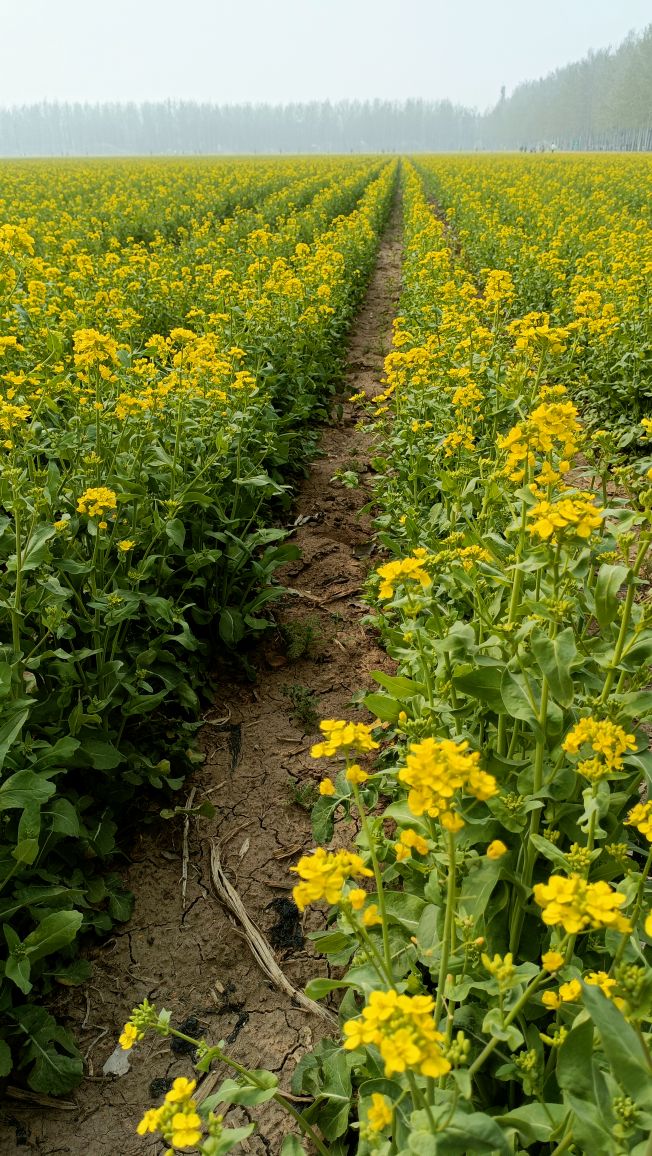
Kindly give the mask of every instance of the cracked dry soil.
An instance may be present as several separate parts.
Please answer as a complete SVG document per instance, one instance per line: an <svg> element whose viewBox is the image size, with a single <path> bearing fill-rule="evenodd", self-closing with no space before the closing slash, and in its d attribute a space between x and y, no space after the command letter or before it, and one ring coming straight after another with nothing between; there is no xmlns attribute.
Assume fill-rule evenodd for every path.
<svg viewBox="0 0 652 1156"><path fill-rule="evenodd" d="M358 716L349 703L354 692L371 684L370 671L392 665L362 621L366 609L360 598L365 576L374 563L371 520L358 512L371 498L371 436L356 427L356 411L344 401L342 420L323 430L320 455L297 493L294 536L302 558L287 565L280 579L293 591L274 607L278 629L253 653L257 681L220 684L200 737L206 760L192 780L195 805L208 798L217 807L214 820L194 819L189 824L187 893L184 910L181 892L183 820L161 823L142 833L134 847L124 881L136 896L133 918L91 954L94 975L86 986L68 991L57 1008L80 1042L87 1077L65 1107L47 1108L8 1097L0 1113L0 1154L156 1156L165 1149L154 1137L137 1137L135 1127L145 1109L156 1104L175 1076L192 1075L192 1057L160 1037L150 1037L131 1052L131 1071L119 1078L101 1075L131 1008L146 998L171 1012L174 1025L213 1042L227 1039L232 1056L245 1066L271 1068L287 1090L295 1063L329 1029L315 1015L297 1008L267 981L251 954L240 929L216 898L210 881L209 838L217 837L224 867L250 915L270 941L290 982L299 989L328 965L312 955L305 933L321 921L316 911L300 921L291 899L291 865L313 845L309 813L323 770L309 757L318 718ZM347 373L343 395L377 392L399 294L401 247L400 204L395 202L379 249L376 267L349 339ZM238 1150L276 1156L289 1123L273 1103L254 1110L260 1127ZM332 476L348 469L358 473L360 486L348 490ZM233 1108L227 1118L234 1126L246 1122L246 1109ZM309 652L292 660L292 648L311 635ZM211 1091L227 1073L219 1069L205 1078Z"/></svg>

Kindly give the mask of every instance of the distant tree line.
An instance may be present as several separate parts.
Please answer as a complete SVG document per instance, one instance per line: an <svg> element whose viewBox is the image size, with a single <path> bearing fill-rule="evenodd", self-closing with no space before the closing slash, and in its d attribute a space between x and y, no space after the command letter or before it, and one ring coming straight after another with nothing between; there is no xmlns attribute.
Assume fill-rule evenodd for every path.
<svg viewBox="0 0 652 1156"><path fill-rule="evenodd" d="M652 146L652 23L642 33L630 35L617 49L596 52L541 79L522 84L484 115L448 101L359 101L295 103L286 105L242 104L221 106L183 101L101 104L44 103L0 110L0 156L133 155L386 152L390 153L533 148L651 150Z"/></svg>
<svg viewBox="0 0 652 1156"><path fill-rule="evenodd" d="M642 33L630 35L615 51L605 50L589 53L584 59L557 70L544 78L519 84L509 99L503 99L482 120L482 147L502 149L545 144L565 149L652 150L652 23Z"/></svg>

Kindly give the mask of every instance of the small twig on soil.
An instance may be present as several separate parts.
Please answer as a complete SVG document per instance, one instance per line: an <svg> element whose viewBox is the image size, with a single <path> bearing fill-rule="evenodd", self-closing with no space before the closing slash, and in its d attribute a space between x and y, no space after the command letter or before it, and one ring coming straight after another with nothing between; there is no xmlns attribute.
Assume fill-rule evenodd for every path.
<svg viewBox="0 0 652 1156"><path fill-rule="evenodd" d="M355 593L359 592L363 589L362 585L358 584L322 599L321 601L324 606L334 601L343 599Z"/></svg>
<svg viewBox="0 0 652 1156"><path fill-rule="evenodd" d="M221 863L218 841L213 839L210 843L211 876L218 897L240 922L244 930L250 949L261 969L278 989L290 997L295 1005L318 1016L332 1026L337 1024L337 1018L329 1011L293 987L279 966L269 944L258 927L252 921L246 911L240 897L227 878Z"/></svg>
<svg viewBox="0 0 652 1156"><path fill-rule="evenodd" d="M8 1086L5 1091L6 1096L14 1099L38 1105L47 1108L52 1108L64 1111L76 1111L78 1107L76 1103L51 1097L33 1092L29 1092L18 1087Z"/></svg>
<svg viewBox="0 0 652 1156"><path fill-rule="evenodd" d="M287 587L284 592L313 602L319 604L323 601L321 598L309 592Z"/></svg>
<svg viewBox="0 0 652 1156"><path fill-rule="evenodd" d="M231 709L227 707L227 714L217 718L210 717L211 712L210 711L203 715L202 720L205 725L216 727L225 727L230 722L232 715Z"/></svg>
<svg viewBox="0 0 652 1156"><path fill-rule="evenodd" d="M83 1030L87 1027L90 1016L91 1008L90 998L88 994L89 993L85 993L86 1009L85 1015L81 1025L81 1030Z"/></svg>
<svg viewBox="0 0 652 1156"><path fill-rule="evenodd" d="M303 848L301 844L297 844L296 846L286 851L280 852L274 854L273 859L280 860L291 857Z"/></svg>
<svg viewBox="0 0 652 1156"><path fill-rule="evenodd" d="M90 1053L103 1037L108 1033L109 1029L105 1027L92 1041L84 1054L84 1060L86 1063L88 1068L87 1075L91 1077L94 1076L94 1069L92 1061L90 1058Z"/></svg>
<svg viewBox="0 0 652 1156"><path fill-rule="evenodd" d="M223 844L229 842L239 833L252 825L252 821L247 820L241 823L231 832L222 838L219 843Z"/></svg>
<svg viewBox="0 0 652 1156"><path fill-rule="evenodd" d="M181 879L182 889L182 914L185 910L186 906L186 897L188 874L189 848L189 837L190 815L186 814L184 818L182 852L182 875ZM190 792L186 801L185 810L190 812L196 792L196 787L193 787Z"/></svg>

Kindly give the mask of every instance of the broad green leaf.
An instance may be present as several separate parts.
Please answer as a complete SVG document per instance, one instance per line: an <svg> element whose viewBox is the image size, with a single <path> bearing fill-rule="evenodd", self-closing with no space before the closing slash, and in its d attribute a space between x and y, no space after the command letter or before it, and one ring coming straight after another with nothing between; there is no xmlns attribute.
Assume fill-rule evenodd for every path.
<svg viewBox="0 0 652 1156"><path fill-rule="evenodd" d="M262 1086L254 1086L245 1082L241 1082L231 1079L226 1079L220 1086L215 1094L204 1101L204 1108L208 1110L218 1104L223 1103L238 1104L246 1106L255 1106L266 1102L274 1096L278 1088L278 1078L266 1070L253 1070L252 1074Z"/></svg>
<svg viewBox="0 0 652 1156"><path fill-rule="evenodd" d="M241 612L237 609L233 607L222 610L219 621L219 634L222 640L228 645L235 645L244 637L244 624Z"/></svg>
<svg viewBox="0 0 652 1156"><path fill-rule="evenodd" d="M30 933L23 942L23 948L29 955L32 963L56 951L74 940L83 920L82 912L74 911L58 911L46 916L35 930Z"/></svg>
<svg viewBox="0 0 652 1156"><path fill-rule="evenodd" d="M338 800L326 795L319 797L312 808L311 817L312 833L316 842L320 844L329 842L332 837L334 828L334 814L339 804Z"/></svg>
<svg viewBox="0 0 652 1156"><path fill-rule="evenodd" d="M220 1137L211 1148L211 1156L224 1156L236 1146L249 1137L256 1128L256 1123L251 1124L235 1128L229 1128L225 1127ZM205 1107L205 1103L200 1106L200 1113Z"/></svg>
<svg viewBox="0 0 652 1156"><path fill-rule="evenodd" d="M402 676L390 676L381 671L374 671L370 673L374 680L387 690L391 696L403 701L410 698L423 693L424 689L423 685L409 678Z"/></svg>
<svg viewBox="0 0 652 1156"><path fill-rule="evenodd" d="M618 593L630 573L628 566L603 564L598 573L595 590L595 605L596 617L602 630L607 628L617 615L619 604Z"/></svg>
<svg viewBox="0 0 652 1156"><path fill-rule="evenodd" d="M531 1102L513 1110L504 1115L495 1117L496 1123L506 1128L515 1128L522 1142L528 1146L533 1143L545 1143L550 1141L552 1132L559 1127L567 1114L566 1108L561 1104L548 1102L544 1105L537 1102Z"/></svg>
<svg viewBox="0 0 652 1156"><path fill-rule="evenodd" d="M5 975L7 979L12 981L20 990L25 995L29 994L33 987L30 979L31 971L31 965L29 959L23 955L10 954L5 963Z"/></svg>
<svg viewBox="0 0 652 1156"><path fill-rule="evenodd" d="M463 693L484 703L498 713L504 713L506 709L501 691L503 672L503 667L495 665L478 665L470 669L455 673L453 680L456 688Z"/></svg>
<svg viewBox="0 0 652 1156"><path fill-rule="evenodd" d="M600 1034L601 1048L611 1066L614 1076L640 1108L652 1111L652 1078L646 1058L636 1033L613 1002L596 986L583 984L583 1002Z"/></svg>
<svg viewBox="0 0 652 1156"><path fill-rule="evenodd" d="M552 639L542 632L532 635L532 651L542 673L547 679L552 696L563 708L572 705L574 695L573 683L570 671L572 666L577 657L574 629L568 626Z"/></svg>
<svg viewBox="0 0 652 1156"><path fill-rule="evenodd" d="M372 693L365 696L364 700L364 705L370 712L378 717L381 721L393 723L397 721L401 710L401 704L390 696L376 693Z"/></svg>
<svg viewBox="0 0 652 1156"><path fill-rule="evenodd" d="M56 1025L54 1018L43 1008L33 1005L25 1005L13 1009L12 1014L24 1039L23 1061L29 1068L27 1083L35 1091L59 1096L73 1089L80 1081L83 1071L82 1058L70 1034Z"/></svg>
<svg viewBox="0 0 652 1156"><path fill-rule="evenodd" d="M2 769L7 755L13 743L19 734L29 715L29 709L21 710L15 717L9 719L0 730L0 770ZM6 782L0 789L2 792L7 786ZM0 810L2 806L2 797L0 794ZM24 805L22 804L10 804L13 805ZM30 773L25 771L20 773Z"/></svg>
<svg viewBox="0 0 652 1156"><path fill-rule="evenodd" d="M13 1067L11 1052L9 1047L5 1040L0 1039L0 1078L6 1078L10 1073Z"/></svg>
<svg viewBox="0 0 652 1156"><path fill-rule="evenodd" d="M317 977L309 981L305 989L305 993L308 998L319 1001L335 990L348 988L354 986L344 980L332 980L325 977Z"/></svg>
<svg viewBox="0 0 652 1156"><path fill-rule="evenodd" d="M15 808L23 808L28 807L32 804L42 804L56 792L56 786L42 775L26 769L17 772L9 777L0 787L0 811Z"/></svg>
<svg viewBox="0 0 652 1156"><path fill-rule="evenodd" d="M186 529L183 522L180 519L176 518L166 522L165 527L165 531L168 538L171 542L181 550L183 549L186 533Z"/></svg>
<svg viewBox="0 0 652 1156"><path fill-rule="evenodd" d="M411 935L415 934L427 903L419 897L407 891L403 892L385 891L385 903L388 916L392 917L408 930Z"/></svg>
<svg viewBox="0 0 652 1156"><path fill-rule="evenodd" d="M506 667L503 672L501 683L501 692L504 708L511 717L520 719L538 727L537 719L524 677L520 674L514 674Z"/></svg>

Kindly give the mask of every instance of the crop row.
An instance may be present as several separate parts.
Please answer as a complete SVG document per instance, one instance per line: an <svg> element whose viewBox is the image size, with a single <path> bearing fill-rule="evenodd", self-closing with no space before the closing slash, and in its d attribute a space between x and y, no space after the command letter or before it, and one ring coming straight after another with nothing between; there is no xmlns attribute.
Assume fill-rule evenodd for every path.
<svg viewBox="0 0 652 1156"><path fill-rule="evenodd" d="M447 224L447 233L460 247L464 263L482 287L491 270L498 268L510 274L512 292L506 306L517 336L542 340L546 327L554 331L558 372L595 428L607 426L618 433L622 444L637 441L636 425L652 408L652 223L648 191L652 169L649 157L587 155L579 157L465 157L450 165L442 158L429 158L418 166L430 195L435 198Z"/></svg>
<svg viewBox="0 0 652 1156"><path fill-rule="evenodd" d="M318 161L232 167L148 165L145 173L157 182L146 204L141 166L121 169L110 236L93 219L93 181L109 196L103 168L53 169L53 199L38 210L39 184L23 186L23 222L0 224L1 479L0 556L3 565L0 727L1 899L7 954L0 993L7 1043L0 1043L0 1073L8 1073L12 1051L34 1090L63 1092L82 1074L74 1043L33 1000L54 983L77 983L87 971L72 953L78 935L127 917L130 905L116 878L96 870L114 848L118 813L141 785L175 787L183 780L206 656L266 627L265 603L275 595L272 572L294 553L275 526L338 379L343 337L370 268L394 183L395 165L367 161ZM179 198L181 181L192 201L180 226L169 205ZM121 221L136 233L142 212L147 239L119 233ZM236 195L245 207L230 218L219 217Z"/></svg>

